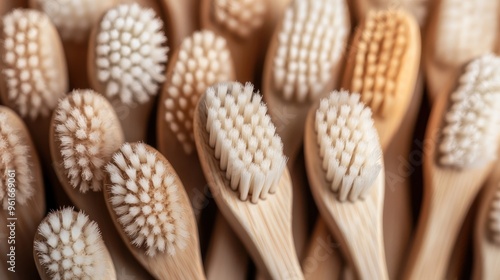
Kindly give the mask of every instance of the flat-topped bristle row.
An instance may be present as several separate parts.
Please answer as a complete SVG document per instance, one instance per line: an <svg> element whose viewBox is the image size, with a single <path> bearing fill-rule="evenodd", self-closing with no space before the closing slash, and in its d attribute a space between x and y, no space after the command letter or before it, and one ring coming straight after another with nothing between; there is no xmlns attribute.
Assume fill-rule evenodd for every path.
<svg viewBox="0 0 500 280"><path fill-rule="evenodd" d="M210 31L202 31L200 32L195 32L192 36L185 39L181 44L173 70L171 74L167 79L165 88L167 95L164 105L166 110L165 119L170 129L181 144L185 153L190 155L194 150L194 144L193 123L194 111L199 98L206 90L210 86L217 83L231 80L234 71L229 51L225 39L216 35Z"/></svg>
<svg viewBox="0 0 500 280"><path fill-rule="evenodd" d="M487 227L489 229L489 233L490 241L494 243L495 245L500 246L500 183L499 185L495 191L494 196L491 202L488 218Z"/></svg>
<svg viewBox="0 0 500 280"><path fill-rule="evenodd" d="M330 0L307 0L305 1L295 1L286 9L277 40L278 40L272 66L273 88L286 100L301 102L312 100L325 91L334 74L332 69L340 63L350 29L347 8L344 1Z"/></svg>
<svg viewBox="0 0 500 280"><path fill-rule="evenodd" d="M104 85L105 95L109 98L117 96L123 104L145 103L158 93L161 83L165 81L164 73L168 49L166 45L167 39L163 32L163 24L161 20L152 9L143 8L137 4L123 4L108 10L99 24L96 40L96 46L90 46L96 50L95 60L97 80Z"/></svg>
<svg viewBox="0 0 500 280"><path fill-rule="evenodd" d="M178 179L167 168L165 159L156 151L142 143L125 144L113 156L112 161L105 167L109 176L110 188L110 200L114 211L118 217L119 222L130 239L131 243L138 247L145 247L147 256L154 256L159 253L166 253L173 256L177 252L186 248L188 239L190 234L187 230L186 211L183 207L179 192L182 187L177 184Z"/></svg>
<svg viewBox="0 0 500 280"><path fill-rule="evenodd" d="M355 93L351 94L346 91L334 92L321 101L315 115L315 128L318 146L326 179L330 184L331 190L338 194L339 201L363 199L369 191L382 168L380 161L382 154L377 132L375 128L371 110L360 101L360 95Z"/></svg>
<svg viewBox="0 0 500 280"><path fill-rule="evenodd" d="M283 145L267 112L267 108L258 93L254 94L252 84L248 83L244 86L238 83L222 83L208 89L206 93L207 122L206 129L209 133L209 144L214 150L215 157L219 160L220 167L226 174L232 189L239 192L241 200L247 200L250 195L254 204L261 198L265 198L268 194L274 192L286 166L286 158L283 154Z"/></svg>
<svg viewBox="0 0 500 280"><path fill-rule="evenodd" d="M469 63L459 79L457 88L452 92L449 98L450 105L444 117L441 132L441 139L438 147L439 151L439 156L438 160L441 165L461 169L482 166L495 159L497 152L494 143L498 143L498 138L500 130L500 89L500 58L491 54L486 54Z"/></svg>
<svg viewBox="0 0 500 280"><path fill-rule="evenodd" d="M250 35L264 23L266 8L266 4L264 0L214 0L212 9L213 17L217 23L230 32L240 38L244 38Z"/></svg>
<svg viewBox="0 0 500 280"><path fill-rule="evenodd" d="M88 191L100 191L105 177L103 166L110 160L113 153L118 150L124 141L120 123L108 101L101 95L91 90L75 91L60 101L54 113L54 126L55 140L58 145L57 151L62 159L62 167L71 186L84 193Z"/></svg>

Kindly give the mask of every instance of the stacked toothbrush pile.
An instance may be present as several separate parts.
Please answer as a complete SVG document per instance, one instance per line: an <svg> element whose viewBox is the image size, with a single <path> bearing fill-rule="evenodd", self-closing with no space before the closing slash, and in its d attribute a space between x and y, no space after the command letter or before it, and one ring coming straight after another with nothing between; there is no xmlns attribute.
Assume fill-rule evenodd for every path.
<svg viewBox="0 0 500 280"><path fill-rule="evenodd" d="M0 8L0 279L207 279L220 280L273 279L500 279L500 72L499 41L500 0L148 0L2 0Z"/></svg>

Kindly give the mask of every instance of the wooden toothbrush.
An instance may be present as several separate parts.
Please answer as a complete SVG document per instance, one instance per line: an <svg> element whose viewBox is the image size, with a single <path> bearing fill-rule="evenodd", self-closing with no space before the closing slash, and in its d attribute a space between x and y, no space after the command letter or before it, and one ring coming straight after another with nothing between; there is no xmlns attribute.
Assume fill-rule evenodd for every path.
<svg viewBox="0 0 500 280"><path fill-rule="evenodd" d="M433 107L428 124L424 144L424 197L416 233L403 279L440 279L444 277L454 243L466 214L477 193L493 168L497 145L500 120L497 109L500 104L500 58L487 54L470 62L465 68L454 90L440 96Z"/></svg>

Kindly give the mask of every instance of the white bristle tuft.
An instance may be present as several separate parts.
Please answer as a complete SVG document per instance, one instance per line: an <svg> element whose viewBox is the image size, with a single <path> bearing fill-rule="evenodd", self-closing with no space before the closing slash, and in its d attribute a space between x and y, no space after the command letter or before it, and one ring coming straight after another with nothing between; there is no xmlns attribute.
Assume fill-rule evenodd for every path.
<svg viewBox="0 0 500 280"><path fill-rule="evenodd" d="M302 102L309 100L313 100L327 89L325 89L332 77L332 68L339 64L343 53L350 30L346 19L348 11L344 1L328 0L308 0L304 1L294 1L285 11L281 29L278 36L278 44L273 63L273 83L275 90L279 91L285 100L291 100Z"/></svg>
<svg viewBox="0 0 500 280"><path fill-rule="evenodd" d="M383 167L379 162L382 155L382 152L377 132L375 128L371 110L360 101L360 95L356 93L351 94L346 91L333 91L328 98L322 99L315 116L315 130L323 168L332 191L338 194L338 199L343 202L347 199L354 201L365 198Z"/></svg>
<svg viewBox="0 0 500 280"><path fill-rule="evenodd" d="M488 217L488 222L487 226L489 230L489 232L490 240L495 244L499 246L500 246L500 184L499 184L496 191L495 192L494 197L491 203L490 210Z"/></svg>
<svg viewBox="0 0 500 280"><path fill-rule="evenodd" d="M18 129L12 127L11 122L6 113L0 113L0 174L2 174L0 182L0 200L3 209L7 209L8 205L8 199L7 190L9 186L9 178L13 178L8 174L15 174L14 180L15 194L16 202L24 206L28 200L34 195L33 169L32 159L29 153L30 148L28 145L27 133L23 133Z"/></svg>
<svg viewBox="0 0 500 280"><path fill-rule="evenodd" d="M65 76L65 69L59 65L59 60L64 59L64 54L55 52L55 45L59 43L50 31L52 24L46 15L34 10L15 10L3 17L3 45L4 53L2 53L3 69L2 74L5 81L8 99L14 103L15 109L22 117L29 117L33 119L41 115L46 117L57 104L57 100L66 93L66 83L61 81Z"/></svg>
<svg viewBox="0 0 500 280"><path fill-rule="evenodd" d="M113 153L118 150L123 142L123 139L117 139L117 135L122 135L120 124L118 119L114 113L113 108L103 96L91 90L76 90L72 94L61 100L54 113L55 137L56 141L59 145L57 150L60 154L62 161L62 167L71 186L78 189L82 193L89 191L100 191L105 177L103 169L104 165L111 159Z"/></svg>
<svg viewBox="0 0 500 280"><path fill-rule="evenodd" d="M44 268L46 273L52 279L101 279L106 272L106 249L97 224L89 219L83 212L75 213L72 208L65 208L51 213L38 225L38 233L42 239L34 241L34 248L39 262Z"/></svg>
<svg viewBox="0 0 500 280"><path fill-rule="evenodd" d="M159 253L166 253L172 256L177 252L186 248L188 239L191 233L187 232L187 223L184 217L186 213L180 200L179 188L182 187L176 184L174 174L170 174L161 158L158 158L158 153L149 151L143 143L130 144L126 143L121 147L120 151L114 154L112 162L106 166L106 170L109 175L111 186L111 203L121 225L133 244L138 247L145 246L147 255L152 257Z"/></svg>
<svg viewBox="0 0 500 280"><path fill-rule="evenodd" d="M174 66L172 75L168 78L166 90L167 96L164 103L166 111L165 120L176 137L181 144L185 153L190 155L194 150L194 145L193 122L194 111L199 98L206 90L210 86L217 83L231 80L233 69L230 54L225 39L216 35L210 31L202 31L200 32L195 32L191 37L185 38L180 47L177 59Z"/></svg>
<svg viewBox="0 0 500 280"><path fill-rule="evenodd" d="M234 34L242 38L247 37L260 27L261 27L264 22L266 10L266 3L262 0L214 0L213 11L213 15L216 22Z"/></svg>
<svg viewBox="0 0 500 280"><path fill-rule="evenodd" d="M500 88L500 58L492 54L486 54L469 63L459 80L458 88L451 94L450 99L451 104L445 114L443 127L441 131L441 141L439 145L439 163L444 166L454 167L459 169L483 166L496 158L497 148L493 143L497 143L500 130Z"/></svg>
<svg viewBox="0 0 500 280"><path fill-rule="evenodd" d="M247 200L251 195L251 202L256 204L259 198L265 198L270 193L274 193L277 185L286 167L286 158L283 154L283 145L267 112L267 108L261 100L261 95L253 93L253 85L248 83L244 86L238 83L221 83L208 89L206 93L207 118L206 129L209 133L210 145L214 149L215 157L219 160L220 168L226 172L226 178L230 180L231 188L239 192L241 200Z"/></svg>
<svg viewBox="0 0 500 280"><path fill-rule="evenodd" d="M143 8L137 4L123 4L108 10L100 23L96 39L96 55L95 62L97 69L97 78L105 87L105 95L109 98L118 96L122 103L131 105L137 103L142 104L149 101L151 97L157 94L161 84L165 81L164 73L168 49L166 45L167 39L162 30L163 24L152 9Z"/></svg>

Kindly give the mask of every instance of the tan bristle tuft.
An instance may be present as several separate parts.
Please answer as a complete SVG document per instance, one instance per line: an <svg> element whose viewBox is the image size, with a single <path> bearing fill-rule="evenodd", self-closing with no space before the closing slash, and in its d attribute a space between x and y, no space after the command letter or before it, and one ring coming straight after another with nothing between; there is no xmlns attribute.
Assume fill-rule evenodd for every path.
<svg viewBox="0 0 500 280"><path fill-rule="evenodd" d="M41 239L35 239L34 248L39 262L43 267L46 273L52 279L101 279L106 272L106 249L97 224L89 219L83 212L75 213L72 208L65 208L51 213L38 225L38 234Z"/></svg>
<svg viewBox="0 0 500 280"><path fill-rule="evenodd" d="M231 61L230 53L227 47L225 39L216 35L210 31L195 32L195 33L183 41L180 47L177 59L174 66L172 75L168 77L166 91L168 96L165 100L165 107L166 109L165 120L168 124L171 131L175 134L177 139L182 145L183 149L186 154L191 154L194 150L193 118L196 105L200 96L206 91L207 87L219 82L229 81L234 70Z"/></svg>
<svg viewBox="0 0 500 280"><path fill-rule="evenodd" d="M279 92L285 100L294 100L300 102L307 100L313 100L319 95L325 92L327 85L332 78L333 68L340 62L350 30L347 15L348 11L344 1L320 0L308 0L306 1L294 1L286 10L278 38L278 45L273 61L273 85L275 90Z"/></svg>
<svg viewBox="0 0 500 280"><path fill-rule="evenodd" d="M96 40L96 54L95 61L97 69L97 79L105 86L105 95L110 98L117 96L125 104L145 103L149 101L151 97L157 94L161 85L165 81L164 73L168 49L166 45L167 39L162 30L163 23L152 9L143 8L137 4L123 4L107 11L99 25Z"/></svg>
<svg viewBox="0 0 500 280"><path fill-rule="evenodd" d="M377 132L375 128L371 110L360 101L360 95L356 93L350 94L346 91L333 91L328 98L322 99L315 115L315 129L324 171L332 191L338 194L338 199L343 202L347 199L354 201L365 198L382 168L379 161L382 155L382 151Z"/></svg>
<svg viewBox="0 0 500 280"><path fill-rule="evenodd" d="M185 219L186 212L180 200L179 188L183 187L176 184L175 174L170 174L166 167L164 158L157 152L149 151L146 145L142 143L129 144L125 143L118 152L113 155L113 160L106 166L106 170L109 175L111 186L111 203L121 225L133 244L138 247L146 246L146 255L151 256L165 252L169 255L175 255L177 251L186 249L188 239L191 233L187 232L187 223Z"/></svg>
<svg viewBox="0 0 500 280"><path fill-rule="evenodd" d="M8 102L13 103L17 112L23 117L29 116L33 119L41 115L46 117L57 104L57 100L66 94L67 76L64 60L64 53L58 51L62 49L58 36L50 31L54 28L47 16L37 11L29 10L16 10L3 17L2 43L3 51L2 55L3 67L2 75L5 80Z"/></svg>
<svg viewBox="0 0 500 280"><path fill-rule="evenodd" d="M266 9L266 4L264 0L214 0L213 5L213 15L216 22L237 36L244 38L248 36L263 25Z"/></svg>
<svg viewBox="0 0 500 280"><path fill-rule="evenodd" d="M103 169L104 165L111 159L113 153L117 151L123 142L123 135L119 121L114 112L112 107L106 99L101 95L91 90L76 90L72 94L61 100L54 113L55 138L58 145L57 149L60 154L64 171L71 186L83 193L90 191L100 191L105 177Z"/></svg>
<svg viewBox="0 0 500 280"><path fill-rule="evenodd" d="M488 225L490 240L492 242L496 245L500 246L500 183L495 192L493 200L491 201L490 212L488 216Z"/></svg>
<svg viewBox="0 0 500 280"><path fill-rule="evenodd" d="M276 129L267 112L267 108L261 100L261 95L253 93L253 85L248 83L244 86L238 83L221 83L208 89L206 93L207 118L206 129L209 133L209 144L214 150L215 157L219 160L220 168L226 172L226 178L230 181L232 189L239 192L241 200L246 200L251 195L251 203L257 203L259 198L266 198L269 192L273 194L286 166L286 158L283 154L283 143L276 133Z"/></svg>

